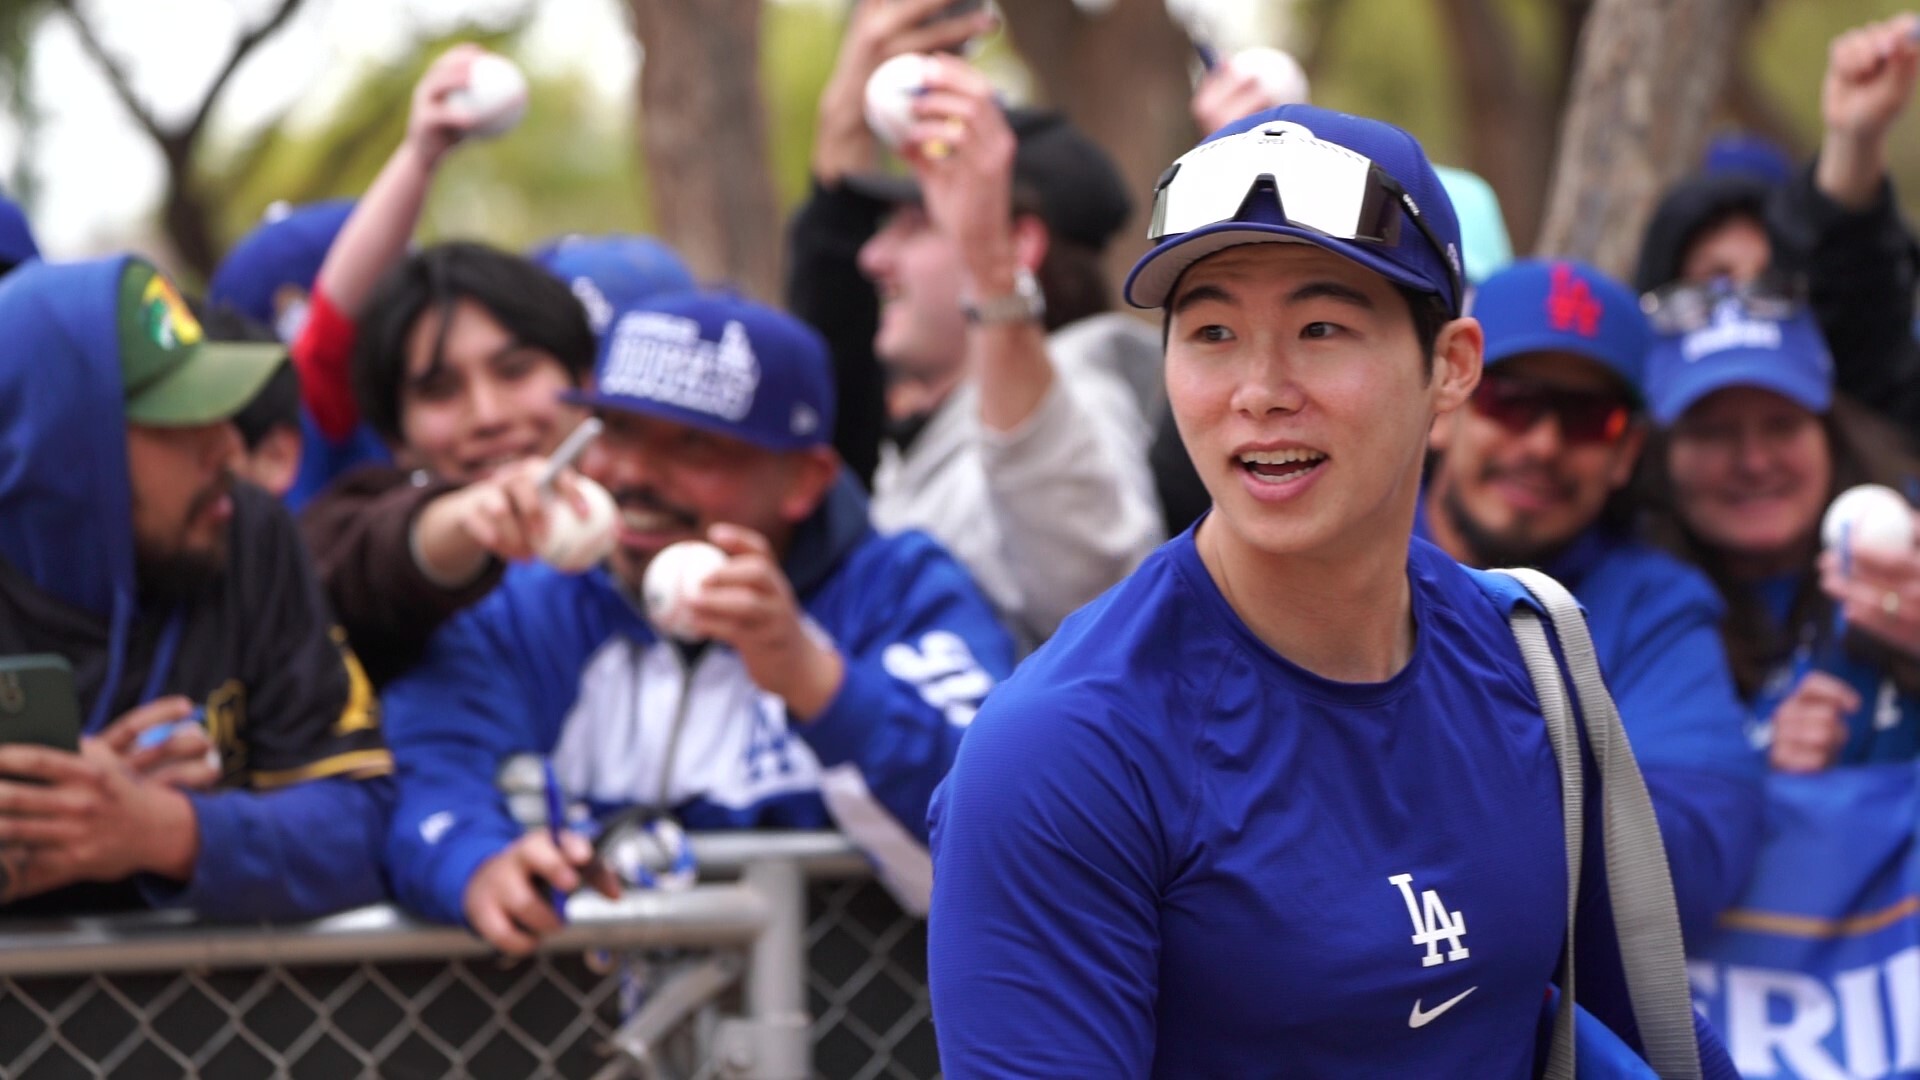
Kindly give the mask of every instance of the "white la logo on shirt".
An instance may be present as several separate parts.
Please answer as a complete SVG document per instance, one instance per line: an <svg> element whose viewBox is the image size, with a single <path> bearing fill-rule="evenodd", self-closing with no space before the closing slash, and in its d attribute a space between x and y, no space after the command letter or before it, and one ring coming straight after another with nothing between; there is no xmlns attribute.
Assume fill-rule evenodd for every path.
<svg viewBox="0 0 1920 1080"><path fill-rule="evenodd" d="M1458 910L1449 912L1435 889L1427 889L1417 899L1412 886L1412 874L1398 874L1389 878L1389 883L1398 887L1402 894L1415 931L1411 940L1415 946L1425 945L1427 951L1422 960L1422 966L1434 966L1444 962L1439 947L1443 940L1449 945L1444 961L1467 959L1470 951L1460 942L1466 932L1463 913Z"/></svg>

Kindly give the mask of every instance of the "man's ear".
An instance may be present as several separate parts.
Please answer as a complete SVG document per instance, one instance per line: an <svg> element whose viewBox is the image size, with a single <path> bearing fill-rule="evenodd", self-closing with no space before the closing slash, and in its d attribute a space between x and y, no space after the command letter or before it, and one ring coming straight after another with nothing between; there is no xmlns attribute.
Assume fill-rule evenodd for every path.
<svg viewBox="0 0 1920 1080"><path fill-rule="evenodd" d="M789 486L780 505L782 516L790 523L796 525L811 515L818 507L837 480L842 466L838 453L831 446L818 446L791 452L789 456L794 465Z"/></svg>
<svg viewBox="0 0 1920 1080"><path fill-rule="evenodd" d="M1013 235L1016 257L1021 267L1032 273L1037 273L1047 254L1050 246L1050 232L1038 216L1024 213L1016 216L1013 223Z"/></svg>
<svg viewBox="0 0 1920 1080"><path fill-rule="evenodd" d="M1461 317L1446 323L1437 336L1434 349L1432 386L1434 412L1440 415L1449 413L1464 405L1477 387L1481 377L1483 365L1484 337L1480 324L1473 317Z"/></svg>

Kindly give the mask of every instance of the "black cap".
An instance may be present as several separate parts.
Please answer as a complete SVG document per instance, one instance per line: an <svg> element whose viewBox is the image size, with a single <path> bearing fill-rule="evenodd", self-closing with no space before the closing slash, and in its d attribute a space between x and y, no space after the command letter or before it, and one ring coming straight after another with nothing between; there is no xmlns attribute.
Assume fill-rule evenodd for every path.
<svg viewBox="0 0 1920 1080"><path fill-rule="evenodd" d="M1119 171L1105 151L1057 111L1011 107L1005 113L1017 140L1013 169L1015 208L1035 212L1055 235L1069 239L1102 250L1128 219L1133 204ZM884 173L869 173L846 177L844 183L849 189L888 203L919 203L923 197L914 177Z"/></svg>
<svg viewBox="0 0 1920 1080"><path fill-rule="evenodd" d="M1775 185L1767 181L1744 173L1709 173L1688 177L1674 184L1662 197L1646 227L1634 281L1635 288L1644 293L1678 280L1688 250L1708 226L1737 213L1753 217L1763 228L1767 226L1767 207Z"/></svg>

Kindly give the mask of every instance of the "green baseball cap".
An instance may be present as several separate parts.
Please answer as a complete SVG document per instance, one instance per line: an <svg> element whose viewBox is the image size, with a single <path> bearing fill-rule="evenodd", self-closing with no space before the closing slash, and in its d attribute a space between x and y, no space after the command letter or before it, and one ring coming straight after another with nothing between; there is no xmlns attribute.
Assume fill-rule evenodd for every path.
<svg viewBox="0 0 1920 1080"><path fill-rule="evenodd" d="M121 277L117 313L125 417L131 422L158 427L191 427L231 418L251 401L287 357L284 347L276 343L210 342L173 284L151 264L130 258Z"/></svg>

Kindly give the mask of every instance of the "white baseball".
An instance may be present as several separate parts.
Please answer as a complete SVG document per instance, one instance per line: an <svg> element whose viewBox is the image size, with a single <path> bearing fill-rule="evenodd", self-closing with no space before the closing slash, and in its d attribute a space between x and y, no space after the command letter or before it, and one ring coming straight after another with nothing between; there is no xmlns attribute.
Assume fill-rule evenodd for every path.
<svg viewBox="0 0 1920 1080"><path fill-rule="evenodd" d="M1309 98L1309 84L1306 74L1294 57L1280 49L1258 45L1233 54L1228 63L1229 68L1238 73L1254 76L1272 106L1307 102Z"/></svg>
<svg viewBox="0 0 1920 1080"><path fill-rule="evenodd" d="M908 53L895 56L882 63L871 75L865 87L865 116L872 131L890 147L897 149L904 143L914 122L912 110L914 100L924 85L929 59L924 55Z"/></svg>
<svg viewBox="0 0 1920 1080"><path fill-rule="evenodd" d="M685 602L699 590L711 574L727 561L727 555L717 547L702 540L688 540L672 544L655 554L643 577L642 592L648 619L663 634L685 641L697 640L698 636L691 628Z"/></svg>
<svg viewBox="0 0 1920 1080"><path fill-rule="evenodd" d="M576 511L570 501L555 494L546 504L547 527L546 536L538 552L540 560L565 573L580 573L597 565L609 555L616 541L618 511L615 501L605 488L591 479L576 475L573 480L588 504L589 512L584 518Z"/></svg>
<svg viewBox="0 0 1920 1080"><path fill-rule="evenodd" d="M520 69L506 57L491 52L475 57L469 68L467 85L449 92L446 100L475 119L468 133L479 138L497 137L514 127L524 115L528 104L528 84Z"/></svg>
<svg viewBox="0 0 1920 1080"><path fill-rule="evenodd" d="M1881 485L1867 484L1848 489L1833 500L1824 517L1821 530L1824 545L1831 549L1840 547L1844 533L1853 550L1871 550L1893 554L1905 553L1912 549L1915 539L1913 516L1907 502L1897 491Z"/></svg>

